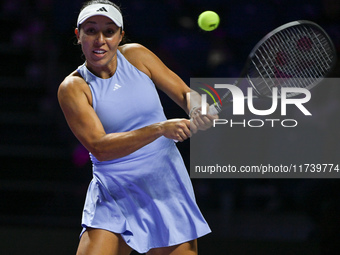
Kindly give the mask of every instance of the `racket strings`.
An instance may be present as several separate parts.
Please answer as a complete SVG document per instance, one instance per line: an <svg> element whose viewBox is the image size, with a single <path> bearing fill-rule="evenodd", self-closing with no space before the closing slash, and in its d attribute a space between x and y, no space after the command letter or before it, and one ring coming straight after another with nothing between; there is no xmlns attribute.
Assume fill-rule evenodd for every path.
<svg viewBox="0 0 340 255"><path fill-rule="evenodd" d="M257 89L259 93L266 96L271 95L271 91L273 87L306 87L310 88L320 80L331 69L333 60L332 57L332 45L322 32L311 27L304 25L305 26L293 27L280 31L269 38L258 48L251 60L252 64L248 73L248 77Z"/></svg>
<svg viewBox="0 0 340 255"><path fill-rule="evenodd" d="M323 36L312 28L303 27L301 30L304 29L305 31L304 36L309 36L310 40L313 45L310 50L309 53L310 53L309 57L312 57L312 63L316 65L315 66L311 66L309 67L314 67L313 71L320 76L324 75L330 67L327 63L330 63L329 54L324 54L328 52L327 51L324 46L328 43L327 42ZM325 58L325 55L328 56L328 59ZM322 37L320 41L320 36ZM300 54L301 56L301 52L299 52ZM303 31L300 32L303 33Z"/></svg>
<svg viewBox="0 0 340 255"><path fill-rule="evenodd" d="M315 63L316 59L312 52L312 47L306 55L302 53L303 49L298 50L297 47L301 47L301 48L305 47L306 42L300 42L300 45L289 45L292 47L288 48L286 46L286 50L290 51L291 54L289 60L290 60L293 67L291 71L292 75L296 74L295 75L296 77L313 78L314 78L320 75L315 72L315 70L312 70L313 65L311 65L311 63ZM298 30L294 28L291 29L294 30L290 33L285 34L285 38L286 37L290 36L293 40L293 44L298 44L298 40L307 40L306 38L310 39L310 37L301 31ZM299 39L298 35L303 36ZM309 43L313 44L313 39L311 43L310 41Z"/></svg>
<svg viewBox="0 0 340 255"><path fill-rule="evenodd" d="M331 47L330 46L326 48L325 45L328 45L326 38L319 33L316 34L314 30L313 32L315 33L315 38L318 42L317 46L319 46L319 52L325 54L317 54L317 56L321 61L317 64L320 64L323 69L323 73L325 73L329 70L330 66L329 62L330 63L332 63L332 59L329 57L331 56L330 51Z"/></svg>
<svg viewBox="0 0 340 255"><path fill-rule="evenodd" d="M304 40L311 40L308 44L312 44L313 42L308 35L294 27L293 26L292 30L282 34L283 40L288 40L289 37L292 40L288 47L287 45L283 44L285 50L290 53L287 62L287 66L290 67L288 71L289 71L291 80L291 86L298 87L306 87L314 82L323 73L318 73L318 69L313 69L313 65L316 61L315 56L310 48L308 54L303 54L304 49L297 50L297 46L303 48L309 46ZM301 45L297 45L300 39L303 42L299 44Z"/></svg>
<svg viewBox="0 0 340 255"><path fill-rule="evenodd" d="M316 77L322 75L321 71L318 74L319 68L313 68L313 64L314 64L320 61L320 59L317 59L320 54L320 50L316 54L312 51L316 49L314 41L308 34L304 33L296 28L292 27L292 31L286 31L286 33L283 33L283 40L287 40L291 39L289 45L283 43L284 49L287 53L287 63L284 67L288 67L288 71L290 76L301 77L312 77L310 78ZM305 40L309 40L309 47L308 52L304 52L303 46L305 48ZM301 47L300 49L297 47Z"/></svg>
<svg viewBox="0 0 340 255"><path fill-rule="evenodd" d="M308 77L313 78L318 77L322 73L316 74L315 72L311 72L311 68L306 68L306 61L311 62L311 61L315 63L320 62L320 58L317 62L315 58L318 58L319 54L314 54L311 51L310 54L301 56L301 51L295 50L296 48L295 44L298 39L295 35L300 32L289 33L287 30L286 33L282 33L283 39L289 44L283 44L286 56L283 56L287 59L280 60L286 62L289 60L295 60L291 63L284 63L284 68L281 68L282 72L277 72L278 70L274 61L272 61L273 65L275 68L276 76L280 78L284 78L289 77L287 78L298 77ZM308 56L307 60L302 58L304 56ZM303 36L307 36L304 33ZM317 71L319 69L314 69ZM280 37L280 33L278 36ZM309 67L311 66L309 63Z"/></svg>
<svg viewBox="0 0 340 255"><path fill-rule="evenodd" d="M268 71L266 71L266 77L275 77L275 86L286 86L287 77L291 83L294 79L293 86L298 87L304 87L301 81L297 78L302 76L307 77L314 77L313 73L305 71L309 69L304 68L300 64L303 60L300 55L298 51L295 51L296 38L293 37L285 31L281 32L283 33L277 35L277 38L273 38L267 42L263 49L268 48L270 49L268 51L264 50L265 54L260 51L261 57L256 57L259 59L264 56L268 56L264 58L266 63L264 64L262 63L264 69L270 70L270 74L268 76ZM297 68L302 71L302 75L298 76L297 73ZM266 83L269 90L272 86ZM288 63L292 58L295 62ZM275 55L277 51L282 55ZM280 52L286 52L284 54ZM283 82L285 84L280 84Z"/></svg>
<svg viewBox="0 0 340 255"><path fill-rule="evenodd" d="M257 55L255 53L256 61L252 60L254 66L257 70L259 77L257 78L255 83L258 90L262 95L268 95L271 91L272 87L281 87L285 86L285 80L292 77L287 77L287 69L285 74L276 68L276 62L274 52L276 52L278 47L277 47L275 42L268 40L264 46L259 49Z"/></svg>
<svg viewBox="0 0 340 255"><path fill-rule="evenodd" d="M282 35L278 34L278 38L273 38L269 40L267 46L269 49L267 56L270 55L269 57L271 66L269 67L272 71L271 70L271 75L273 75L275 79L275 83L271 85L266 84L270 92L273 85L280 88L281 87L287 86L287 82L291 82L291 80L294 80L293 87L303 86L303 84L295 85L300 82L295 76L291 75L294 71L291 63L287 63L290 58L287 57L295 53L290 51L292 41L291 38L286 36L283 32ZM280 62L279 64L285 68L283 69L277 67L278 63L276 62ZM280 52L286 52L290 53L287 56ZM283 43L281 42L286 42L290 47ZM298 59L298 56L294 56L294 59ZM277 55L276 51L282 54Z"/></svg>
<svg viewBox="0 0 340 255"><path fill-rule="evenodd" d="M285 85L282 85L280 80L286 78L287 75L282 72L276 68L276 62L278 61L275 57L274 53L277 52L280 47L277 44L274 39L269 39L260 47L255 55L255 59L252 59L253 65L257 71L260 77L258 77L256 82L255 82L260 93L266 95L270 93L272 87L281 87ZM281 62L285 61L283 56L278 57L283 58L279 61ZM287 74L287 69L286 72Z"/></svg>
<svg viewBox="0 0 340 255"><path fill-rule="evenodd" d="M275 82L272 77L272 66L269 62L270 58L262 58L259 56L268 55L268 53L264 48L263 50L263 54L259 49L259 54L255 54L256 60L252 59L253 66L256 70L259 76L259 77L251 75L248 75L248 78L256 77L252 79L254 85L256 83L256 87L260 94L266 95L270 92L272 87Z"/></svg>

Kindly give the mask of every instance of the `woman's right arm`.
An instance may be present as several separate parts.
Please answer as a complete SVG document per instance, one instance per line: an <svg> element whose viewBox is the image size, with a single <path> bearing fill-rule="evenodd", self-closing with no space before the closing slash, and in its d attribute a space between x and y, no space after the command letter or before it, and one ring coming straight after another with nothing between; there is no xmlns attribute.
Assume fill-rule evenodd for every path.
<svg viewBox="0 0 340 255"><path fill-rule="evenodd" d="M162 136L179 141L183 141L190 137L190 121L186 119L175 119L153 124L133 131L106 134L102 124L92 106L90 93L90 89L86 83L77 73L73 73L64 80L59 87L58 92L58 100L67 122L70 128L79 141L100 161L110 160L126 156L152 142Z"/></svg>

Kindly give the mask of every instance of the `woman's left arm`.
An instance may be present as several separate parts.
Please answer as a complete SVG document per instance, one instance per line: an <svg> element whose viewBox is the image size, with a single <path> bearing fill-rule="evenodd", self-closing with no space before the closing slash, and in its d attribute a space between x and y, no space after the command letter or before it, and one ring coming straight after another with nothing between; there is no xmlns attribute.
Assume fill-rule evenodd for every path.
<svg viewBox="0 0 340 255"><path fill-rule="evenodd" d="M190 89L179 76L172 71L152 52L145 47L139 44L124 44L120 49L123 54L135 67L149 76L158 88L164 92L177 104L188 114L190 110L189 102L187 100L188 96L187 95L190 91Z"/></svg>
<svg viewBox="0 0 340 255"><path fill-rule="evenodd" d="M157 87L164 92L189 115L191 109L199 108L201 103L199 94L197 92L191 91L184 81L175 73L171 70L152 52L143 46L138 44L129 44L122 46L121 50L126 58L141 71L147 74ZM195 114L196 121L193 121L192 132L196 133L197 129L204 130L212 126L212 121L215 117L208 115L203 116L199 114Z"/></svg>

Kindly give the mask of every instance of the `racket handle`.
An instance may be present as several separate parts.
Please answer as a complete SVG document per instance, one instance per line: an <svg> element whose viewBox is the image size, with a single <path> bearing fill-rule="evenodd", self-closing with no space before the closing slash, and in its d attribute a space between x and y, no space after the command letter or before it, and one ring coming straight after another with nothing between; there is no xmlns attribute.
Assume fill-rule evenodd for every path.
<svg viewBox="0 0 340 255"><path fill-rule="evenodd" d="M209 106L208 113L210 115L217 115L221 110L221 109L218 104L213 104Z"/></svg>

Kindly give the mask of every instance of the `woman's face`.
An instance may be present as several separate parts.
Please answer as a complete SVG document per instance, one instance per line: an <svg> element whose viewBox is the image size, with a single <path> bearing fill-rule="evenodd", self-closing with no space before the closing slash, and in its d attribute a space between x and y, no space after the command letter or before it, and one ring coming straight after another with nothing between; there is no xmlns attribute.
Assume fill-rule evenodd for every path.
<svg viewBox="0 0 340 255"><path fill-rule="evenodd" d="M111 60L115 59L119 43L120 43L123 37L124 32L120 33L120 28L110 19L104 16L98 16L89 17L81 26L80 31L76 29L76 33L78 41L82 46L82 50L86 58L87 64L88 67L92 67L94 69L110 67L110 65L117 63Z"/></svg>

